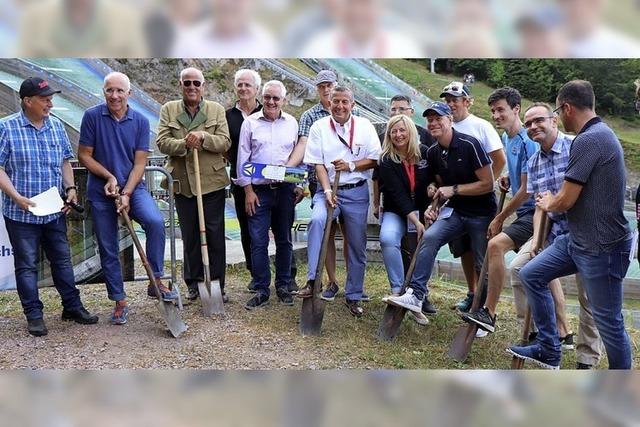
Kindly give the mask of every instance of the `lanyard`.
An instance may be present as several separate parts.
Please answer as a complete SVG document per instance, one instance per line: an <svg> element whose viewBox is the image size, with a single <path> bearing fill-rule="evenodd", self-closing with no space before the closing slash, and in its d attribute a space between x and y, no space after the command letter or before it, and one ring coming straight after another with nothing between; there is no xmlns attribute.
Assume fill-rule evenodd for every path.
<svg viewBox="0 0 640 427"><path fill-rule="evenodd" d="M330 124L331 128L338 138L342 144L348 148L352 155L353 153L352 147L354 135L355 121L353 117L351 117L350 129L349 136L349 143L347 143L345 139L340 136L337 132L333 119L330 120Z"/></svg>
<svg viewBox="0 0 640 427"><path fill-rule="evenodd" d="M415 166L413 165L409 165L409 163L405 160L403 160L402 163L407 174L409 181L410 186L410 190L412 197L413 197L415 190L416 181L415 180Z"/></svg>

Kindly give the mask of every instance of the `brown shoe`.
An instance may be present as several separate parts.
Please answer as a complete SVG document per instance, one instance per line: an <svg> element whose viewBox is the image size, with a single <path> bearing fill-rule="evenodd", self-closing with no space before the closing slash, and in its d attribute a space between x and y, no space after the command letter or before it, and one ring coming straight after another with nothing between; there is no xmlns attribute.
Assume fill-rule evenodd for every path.
<svg viewBox="0 0 640 427"><path fill-rule="evenodd" d="M301 289L300 289L296 295L297 297L302 298L311 298L313 295L313 286L314 280L308 280L306 285Z"/></svg>
<svg viewBox="0 0 640 427"><path fill-rule="evenodd" d="M360 306L360 302L359 301L349 300L345 300L345 305L349 308L350 312L353 316L358 318L362 316L364 312L363 308Z"/></svg>

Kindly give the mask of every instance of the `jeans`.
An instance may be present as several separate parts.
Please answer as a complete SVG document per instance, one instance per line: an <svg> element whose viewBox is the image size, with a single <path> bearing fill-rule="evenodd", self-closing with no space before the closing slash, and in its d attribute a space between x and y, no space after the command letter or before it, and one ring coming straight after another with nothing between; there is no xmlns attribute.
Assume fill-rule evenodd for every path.
<svg viewBox="0 0 640 427"><path fill-rule="evenodd" d="M404 281L404 269L401 246L402 239L407 231L407 220L399 215L391 212L384 212L381 225L379 237L383 259L390 284L392 293L399 293Z"/></svg>
<svg viewBox="0 0 640 427"><path fill-rule="evenodd" d="M534 319L539 331L537 339L546 350L560 353L560 348L552 298L547 283L555 278L580 272L594 319L607 353L610 369L630 369L632 364L630 341L624 326L622 310L623 294L622 283L630 262L629 258L631 239L621 242L609 252L586 251L578 248L571 242L570 234L565 234L556 238L553 243L520 270L520 279L526 288Z"/></svg>
<svg viewBox="0 0 640 427"><path fill-rule="evenodd" d="M90 201L94 230L98 243L102 270L104 275L109 299L115 301L126 299L119 257L118 216L114 201ZM146 255L156 278L162 277L164 273L165 228L163 218L155 202L149 193L144 189L137 189L131 194L129 216L141 225L146 235Z"/></svg>
<svg viewBox="0 0 640 427"><path fill-rule="evenodd" d="M43 318L43 305L39 298L37 283L38 279L37 265L40 244L50 264L53 283L61 297L63 307L68 310L75 310L82 307L78 290L75 285L74 275L70 255L69 243L67 239L66 217L62 215L56 219L44 224L33 224L15 221L5 217L5 222L8 235L14 251L14 264L17 290L25 315L28 320Z"/></svg>
<svg viewBox="0 0 640 427"><path fill-rule="evenodd" d="M271 189L269 185L254 185L253 188L260 202L253 216L248 216L248 222L251 241L252 274L254 281L254 287L257 292L263 295L269 296L271 275L268 251L269 239L269 227L272 230L276 246L275 267L276 272L275 283L276 289L282 288L286 290L291 280L291 272L292 250L291 227L293 222L293 217L295 196L293 184L280 184L276 187Z"/></svg>
<svg viewBox="0 0 640 427"><path fill-rule="evenodd" d="M427 283L431 275L437 254L440 248L452 240L461 236L466 232L471 238L471 247L474 257L475 270L480 273L488 244L486 236L488 226L493 218L492 216L472 217L462 216L454 210L450 217L436 220L426 231L420 246L414 272L409 286L414 289L414 295L421 300L428 292Z"/></svg>
<svg viewBox="0 0 640 427"><path fill-rule="evenodd" d="M362 296L366 262L367 222L367 216L369 205L369 192L367 184L362 186L349 189L337 189L338 206L334 209L332 220L340 215L344 220L342 227L343 232L347 235L348 261L345 294L346 299L352 301L360 301ZM313 200L314 205L308 231L308 271L307 280L315 279L327 216L326 195L322 192L317 192Z"/></svg>

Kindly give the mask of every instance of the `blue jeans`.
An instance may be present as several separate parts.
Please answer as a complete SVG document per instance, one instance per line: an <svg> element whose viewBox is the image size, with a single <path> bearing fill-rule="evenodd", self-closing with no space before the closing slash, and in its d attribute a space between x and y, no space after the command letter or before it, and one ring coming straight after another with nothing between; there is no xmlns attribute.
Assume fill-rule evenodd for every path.
<svg viewBox="0 0 640 427"><path fill-rule="evenodd" d="M609 252L582 251L572 243L569 233L556 237L553 243L521 269L520 278L526 289L534 320L539 330L537 339L544 348L553 352L561 352L556 323L554 305L547 283L556 278L576 273L581 275L595 322L606 349L610 369L630 369L632 364L630 341L625 329L622 311L623 294L622 283L630 262L629 255L631 248L631 239L621 242Z"/></svg>
<svg viewBox="0 0 640 427"><path fill-rule="evenodd" d="M268 185L254 185L253 188L260 202L260 206L257 206L254 215L248 217L248 225L251 243L252 274L254 281L254 287L257 292L266 296L270 295L270 288L271 275L268 251L269 239L269 227L272 230L276 246L275 267L275 287L286 289L291 279L292 244L291 233L291 227L293 223L293 218L295 197L293 184L279 184L276 188L272 188Z"/></svg>
<svg viewBox="0 0 640 427"><path fill-rule="evenodd" d="M419 248L414 272L411 279L410 287L414 289L414 295L421 300L428 292L427 283L431 275L438 251L443 246L455 238L462 236L465 232L469 234L471 241L471 247L474 257L475 270L479 273L482 267L488 242L486 236L488 226L493 218L492 216L472 217L463 216L454 210L450 217L436 220L425 232L422 243Z"/></svg>
<svg viewBox="0 0 640 427"><path fill-rule="evenodd" d="M347 300L356 301L361 301L366 262L366 244L367 214L369 206L369 194L367 184L349 189L339 189L337 193L338 205L334 210L332 220L340 215L344 219L342 230L347 234L348 254L347 278L345 286L345 296ZM317 192L313 200L313 209L308 231L308 280L315 280L325 224L327 220L327 212L326 197L323 192Z"/></svg>
<svg viewBox="0 0 640 427"><path fill-rule="evenodd" d="M384 212L381 225L379 237L383 259L390 284L392 293L399 293L404 281L404 267L401 248L402 237L407 233L407 220L399 215L391 212Z"/></svg>
<svg viewBox="0 0 640 427"><path fill-rule="evenodd" d="M5 217L5 222L8 235L14 251L14 264L17 290L26 318L30 320L43 318L43 305L39 298L37 283L38 279L37 265L40 244L50 264L53 283L61 297L63 307L68 310L75 310L82 306L78 290L75 285L74 275L70 255L69 243L67 239L66 217L62 215L57 219L45 224L32 224L15 221Z"/></svg>
<svg viewBox="0 0 640 427"><path fill-rule="evenodd" d="M94 230L98 244L102 269L105 279L109 299L117 302L126 298L119 256L119 244L118 217L115 201L90 201ZM146 235L146 255L156 278L162 277L164 273L165 228L163 218L157 206L155 201L145 189L137 189L131 194L129 216L141 225Z"/></svg>

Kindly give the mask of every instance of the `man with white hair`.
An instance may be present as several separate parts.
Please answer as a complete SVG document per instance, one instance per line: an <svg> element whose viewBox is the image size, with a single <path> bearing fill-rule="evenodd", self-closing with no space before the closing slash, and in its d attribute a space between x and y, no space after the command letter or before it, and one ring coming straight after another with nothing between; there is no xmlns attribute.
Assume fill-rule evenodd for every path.
<svg viewBox="0 0 640 427"><path fill-rule="evenodd" d="M187 68L181 71L179 86L182 92L182 99L168 102L162 106L158 128L157 144L161 152L168 155L167 169L171 171L172 177L180 182L175 198L177 210L184 247L183 277L187 285L187 299L194 300L199 296L197 283L204 280L200 235L195 184L194 150L198 150L208 255L211 262L211 279L219 279L223 294L223 301L228 301L224 291L226 260L224 216L225 200L225 188L229 183L225 155L230 146L229 130L222 105L216 102L204 100L203 96L206 83L202 72L195 68Z"/></svg>
<svg viewBox="0 0 640 427"><path fill-rule="evenodd" d="M245 118L240 131L237 164L237 178L235 183L245 190L245 210L247 215L251 242L252 273L256 294L244 305L248 311L268 304L270 295L270 264L268 252L269 238L269 228L273 232L276 248L275 265L276 269L275 286L279 301L285 305L293 305L293 299L288 289L291 278L292 245L291 236L295 199L295 184L268 179L250 178L243 175L241 168L246 161L275 165L285 165L297 142L298 124L295 118L281 110L286 101L286 89L280 80L272 80L264 84L262 92L263 109Z"/></svg>
<svg viewBox="0 0 640 427"><path fill-rule="evenodd" d="M118 218L119 212L126 211L146 232L146 253L161 295L156 295L152 284L148 289L148 294L169 301L177 300L177 293L167 288L161 281L164 271L164 257L165 235L164 220L155 202L147 190L143 178L149 150L149 122L142 114L132 109L127 103L131 92L129 79L124 73L112 72L105 77L103 90L106 102L88 109L82 119L78 152L78 158L89 172L87 187L87 198L91 207L94 229L99 247L101 263L109 298L117 303L110 319L112 324L120 325L127 322L128 309L119 259ZM115 199L119 196L120 205L116 207Z"/></svg>

